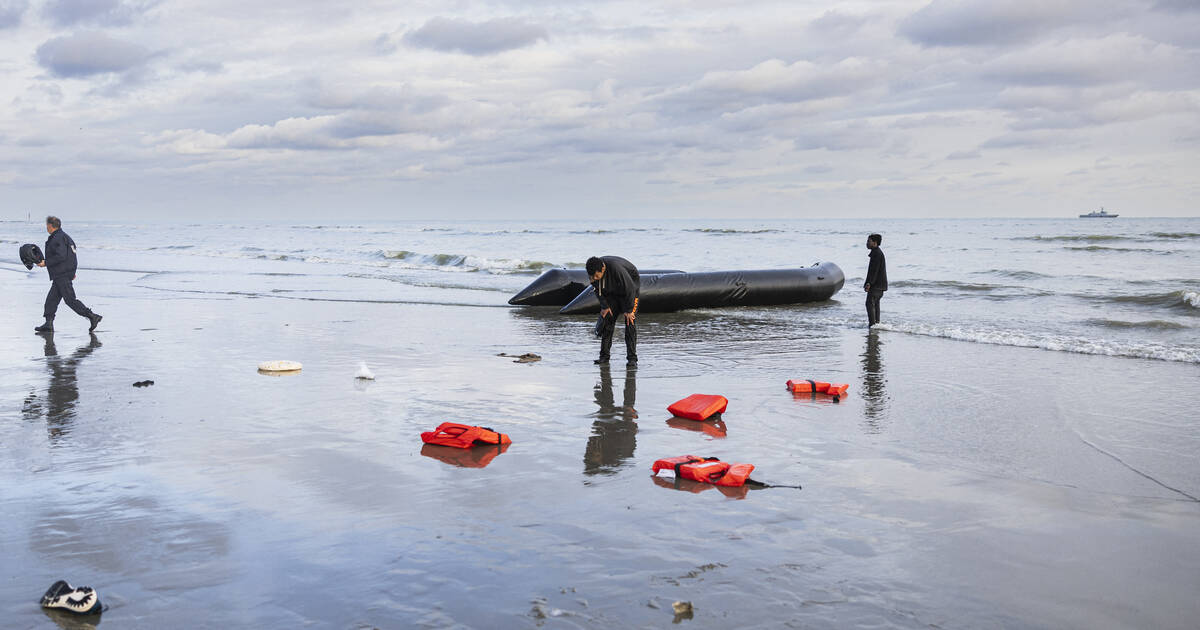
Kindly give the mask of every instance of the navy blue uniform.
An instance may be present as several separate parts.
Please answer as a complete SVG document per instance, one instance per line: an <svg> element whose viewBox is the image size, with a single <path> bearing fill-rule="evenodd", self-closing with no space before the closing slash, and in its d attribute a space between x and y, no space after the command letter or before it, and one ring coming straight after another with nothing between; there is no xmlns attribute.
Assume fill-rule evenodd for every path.
<svg viewBox="0 0 1200 630"><path fill-rule="evenodd" d="M870 250L869 254L870 260L864 287L867 291L866 307L870 327L880 322L880 300L888 287L885 257L881 249L877 246Z"/></svg>
<svg viewBox="0 0 1200 630"><path fill-rule="evenodd" d="M600 361L609 361L611 347L617 321L626 313L636 314L637 305L640 289L640 277L637 268L627 260L616 256L601 256L601 260L605 266L604 276L598 281L591 283L603 308L612 309L611 318L607 318L602 331ZM637 338L636 324L626 321L625 326L625 340L627 351L627 361L637 362L636 346Z"/></svg>
<svg viewBox="0 0 1200 630"><path fill-rule="evenodd" d="M45 301L44 316L47 322L53 321L60 301L64 301L76 314L91 319L95 314L77 298L72 284L76 274L78 265L74 241L60 229L56 229L47 239L45 249L45 264L52 284Z"/></svg>

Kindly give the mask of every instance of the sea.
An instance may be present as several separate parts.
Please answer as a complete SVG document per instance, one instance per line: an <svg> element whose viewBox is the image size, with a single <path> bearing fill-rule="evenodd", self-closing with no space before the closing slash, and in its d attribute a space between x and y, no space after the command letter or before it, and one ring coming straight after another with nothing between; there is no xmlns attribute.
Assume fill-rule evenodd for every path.
<svg viewBox="0 0 1200 630"><path fill-rule="evenodd" d="M18 246L47 238L40 222L0 222L0 386L0 626L7 628L765 628L1195 628L1200 602L1200 218L1141 218L1124 213L1116 219L820 219L292 221L78 221L63 217L81 260L75 291L105 319L91 336L86 321L60 306L53 335L35 335L47 286L45 271L19 264ZM591 255L619 255L643 267L699 272L839 265L847 282L831 299L817 303L640 314L637 365L595 365L594 316L563 316L556 307L513 307L507 300L549 268L581 267ZM719 487L650 474L655 460L688 454L754 465L751 478L774 487ZM102 618L81 620L39 608L40 594L57 579L96 588L105 607ZM419 437L445 421L490 427L512 437L508 448L460 450L424 445ZM871 233L880 233L890 275L879 326L867 329L862 287ZM727 411L704 424L673 417L666 407L694 393L726 396ZM847 384L840 399L787 391L789 378ZM303 370L287 375L259 374L260 361L301 361ZM612 356L625 356L619 330Z"/></svg>
<svg viewBox="0 0 1200 630"><path fill-rule="evenodd" d="M79 247L83 268L144 272L135 285L161 292L227 294L298 300L422 303L506 308L506 300L545 270L558 267L580 268L590 255L621 255L642 268L667 268L695 272L803 267L829 261L843 268L847 283L831 302L803 312L806 322L853 328L864 325L861 284L867 263L866 235L880 233L891 285L883 301L883 329L897 333L1065 352L1200 363L1200 218L1119 218L1113 219L647 220L581 221L407 221L324 223L179 223L74 222L65 226ZM43 243L40 225L0 222L0 242L13 249L13 257L0 268L21 272L14 250L23 242ZM755 309L754 314L792 319L792 309Z"/></svg>

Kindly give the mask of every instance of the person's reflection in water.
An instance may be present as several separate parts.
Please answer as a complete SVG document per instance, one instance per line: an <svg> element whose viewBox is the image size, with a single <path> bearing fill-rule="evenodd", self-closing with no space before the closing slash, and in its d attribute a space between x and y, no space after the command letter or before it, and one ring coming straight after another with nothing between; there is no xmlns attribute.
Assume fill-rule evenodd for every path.
<svg viewBox="0 0 1200 630"><path fill-rule="evenodd" d="M593 424L593 434L588 440L584 457L585 474L590 475L615 473L622 463L633 456L636 445L637 420L638 414L634 407L636 396L636 367L626 367L622 406L615 405L611 371L609 365L603 363L600 367L600 381L595 388L595 399L600 409L594 414L597 419Z"/></svg>
<svg viewBox="0 0 1200 630"><path fill-rule="evenodd" d="M882 345L878 333L873 331L867 334L866 348L862 356L862 396L865 402L864 411L864 430L868 433L882 433L882 423L886 416L887 396L885 389L886 379L880 357L880 349Z"/></svg>
<svg viewBox="0 0 1200 630"><path fill-rule="evenodd" d="M54 441L69 432L69 427L76 414L76 406L79 396L77 368L81 361L102 345L95 334L91 334L89 342L79 347L68 357L58 357L53 333L42 334L45 340L44 351L50 378L45 397L40 400L32 393L26 398L23 407L23 414L27 421L45 418L50 439Z"/></svg>

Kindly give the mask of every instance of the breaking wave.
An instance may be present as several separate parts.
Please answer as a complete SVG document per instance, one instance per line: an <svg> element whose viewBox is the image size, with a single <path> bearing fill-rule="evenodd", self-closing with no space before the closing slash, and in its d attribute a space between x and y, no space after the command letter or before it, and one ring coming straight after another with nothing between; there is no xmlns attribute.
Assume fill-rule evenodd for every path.
<svg viewBox="0 0 1200 630"><path fill-rule="evenodd" d="M1148 236L1161 239L1191 239L1200 238L1200 233L1188 232L1151 232Z"/></svg>
<svg viewBox="0 0 1200 630"><path fill-rule="evenodd" d="M535 261L520 259L495 259L459 254L426 254L405 250L388 250L380 252L381 256L389 261L391 266L403 268L462 272L483 272L495 274L535 274L560 265L546 261Z"/></svg>
<svg viewBox="0 0 1200 630"><path fill-rule="evenodd" d="M1120 329L1130 329L1173 330L1187 328L1185 325L1174 322L1163 320L1129 321L1105 319L1101 318L1088 320L1084 323L1107 328Z"/></svg>
<svg viewBox="0 0 1200 630"><path fill-rule="evenodd" d="M1079 242L1100 242L1130 240L1136 240L1131 237L1119 235L1077 235L1045 236L1038 235L1032 236L1013 237L1013 240L1052 241Z"/></svg>
<svg viewBox="0 0 1200 630"><path fill-rule="evenodd" d="M1010 330L974 328L949 325L895 323L880 323L875 326L879 329L917 335L937 337L977 343L1033 348L1062 352L1192 363L1200 363L1200 348L1183 348L1147 342L1128 342L1051 334L1041 335Z"/></svg>
<svg viewBox="0 0 1200 630"><path fill-rule="evenodd" d="M756 229L740 229L718 228L696 228L694 229L686 229L685 232L689 232L713 234L755 234L778 233L782 233L783 230L770 228Z"/></svg>
<svg viewBox="0 0 1200 630"><path fill-rule="evenodd" d="M1098 245L1090 245L1088 246L1069 246L1064 248L1068 250L1081 251L1101 251L1124 252L1153 253L1153 254L1166 255L1174 253L1167 250L1161 250L1150 248L1135 248L1113 247Z"/></svg>
<svg viewBox="0 0 1200 630"><path fill-rule="evenodd" d="M1200 309L1200 292L1179 290L1166 293L1157 293L1103 296L1085 295L1077 296L1099 302L1109 302L1123 304L1133 304L1183 309L1187 310Z"/></svg>

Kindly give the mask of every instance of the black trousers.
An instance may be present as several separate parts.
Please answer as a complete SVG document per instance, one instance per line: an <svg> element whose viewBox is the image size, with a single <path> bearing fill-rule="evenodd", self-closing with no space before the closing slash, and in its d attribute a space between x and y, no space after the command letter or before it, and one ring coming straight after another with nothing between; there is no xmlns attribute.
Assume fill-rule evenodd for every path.
<svg viewBox="0 0 1200 630"><path fill-rule="evenodd" d="M880 322L880 301L884 293L882 290L868 290L865 304L869 323L869 327Z"/></svg>
<svg viewBox="0 0 1200 630"><path fill-rule="evenodd" d="M84 317L91 317L94 313L80 301L76 297L72 282L73 278L64 277L52 280L52 284L45 301L44 310L44 316L46 320L53 320L55 316L60 301L64 301L77 314Z"/></svg>
<svg viewBox="0 0 1200 630"><path fill-rule="evenodd" d="M602 332L601 341L600 360L609 360L617 321L624 321L624 313L615 313L611 320L607 320ZM636 349L637 335L636 323L625 322L624 333L628 361L637 361Z"/></svg>

